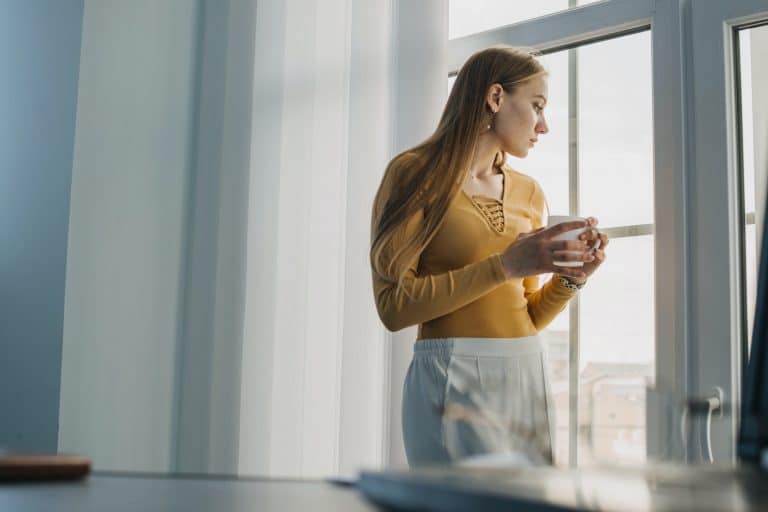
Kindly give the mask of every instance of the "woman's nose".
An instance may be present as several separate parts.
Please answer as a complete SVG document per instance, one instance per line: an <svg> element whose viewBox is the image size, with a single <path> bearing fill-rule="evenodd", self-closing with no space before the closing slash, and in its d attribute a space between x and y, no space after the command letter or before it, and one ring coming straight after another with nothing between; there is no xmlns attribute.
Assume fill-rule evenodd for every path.
<svg viewBox="0 0 768 512"><path fill-rule="evenodd" d="M539 133L544 134L548 132L549 131L547 123L544 117L542 116L536 126L536 132Z"/></svg>

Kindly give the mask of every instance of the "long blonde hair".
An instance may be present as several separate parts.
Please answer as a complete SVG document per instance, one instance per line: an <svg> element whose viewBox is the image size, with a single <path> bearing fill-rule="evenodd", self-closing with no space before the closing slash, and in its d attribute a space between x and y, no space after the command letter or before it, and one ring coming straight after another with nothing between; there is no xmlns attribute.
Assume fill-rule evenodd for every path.
<svg viewBox="0 0 768 512"><path fill-rule="evenodd" d="M478 143L479 137L488 123L491 113L486 101L486 95L491 85L498 82L507 94L513 93L521 83L547 72L536 58L539 54L533 49L496 45L477 52L470 57L460 69L435 132L422 143L395 156L387 166L373 204L370 257L373 272L387 281L401 285L409 267L420 255L439 229L450 203L461 188ZM413 235L397 248L391 247L393 239L420 210L423 214L423 220ZM494 166L501 166L505 160L505 153L501 151L495 155Z"/></svg>

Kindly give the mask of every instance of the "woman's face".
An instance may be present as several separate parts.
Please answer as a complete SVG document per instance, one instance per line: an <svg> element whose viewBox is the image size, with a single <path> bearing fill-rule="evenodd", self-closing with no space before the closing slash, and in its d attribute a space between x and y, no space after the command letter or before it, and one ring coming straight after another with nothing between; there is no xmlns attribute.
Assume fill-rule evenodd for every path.
<svg viewBox="0 0 768 512"><path fill-rule="evenodd" d="M548 133L548 128L543 111L547 101L548 94L547 79L545 75L539 75L519 85L512 94L505 94L499 85L492 86L488 99L489 106L497 111L495 118L494 131L488 133L495 133L501 148L506 152L518 158L524 158L533 147L540 134Z"/></svg>

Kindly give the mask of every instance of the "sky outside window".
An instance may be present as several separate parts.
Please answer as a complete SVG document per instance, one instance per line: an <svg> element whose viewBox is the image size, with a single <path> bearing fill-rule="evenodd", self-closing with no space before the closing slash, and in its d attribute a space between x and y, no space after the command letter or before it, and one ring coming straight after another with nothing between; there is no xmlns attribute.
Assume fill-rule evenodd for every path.
<svg viewBox="0 0 768 512"><path fill-rule="evenodd" d="M569 8L569 0L548 0L526 1L494 0L450 0L449 5L449 40L480 32L558 12ZM578 5L593 3L601 0L579 0Z"/></svg>

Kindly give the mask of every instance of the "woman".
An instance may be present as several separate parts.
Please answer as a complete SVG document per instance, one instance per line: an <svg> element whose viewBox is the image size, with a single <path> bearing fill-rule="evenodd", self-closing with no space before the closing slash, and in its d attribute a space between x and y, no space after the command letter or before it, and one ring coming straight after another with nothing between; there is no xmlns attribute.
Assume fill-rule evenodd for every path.
<svg viewBox="0 0 768 512"><path fill-rule="evenodd" d="M435 133L426 141L396 156L387 167L373 205L371 260L376 305L384 326L393 331L419 324L418 335L404 387L402 427L409 465L448 462L471 456L502 453L520 455L535 463L552 463L554 423L539 331L547 326L605 259L606 236L588 228L578 241L552 241L555 236L566 231L598 225L594 218L543 228L544 195L536 180L505 165L506 152L522 159L548 129L544 114L547 97L547 73L531 51L496 45L473 54L459 72ZM583 267L554 266L553 261L582 261ZM538 274L555 272L555 276L540 288ZM592 250L599 236L602 246Z"/></svg>

